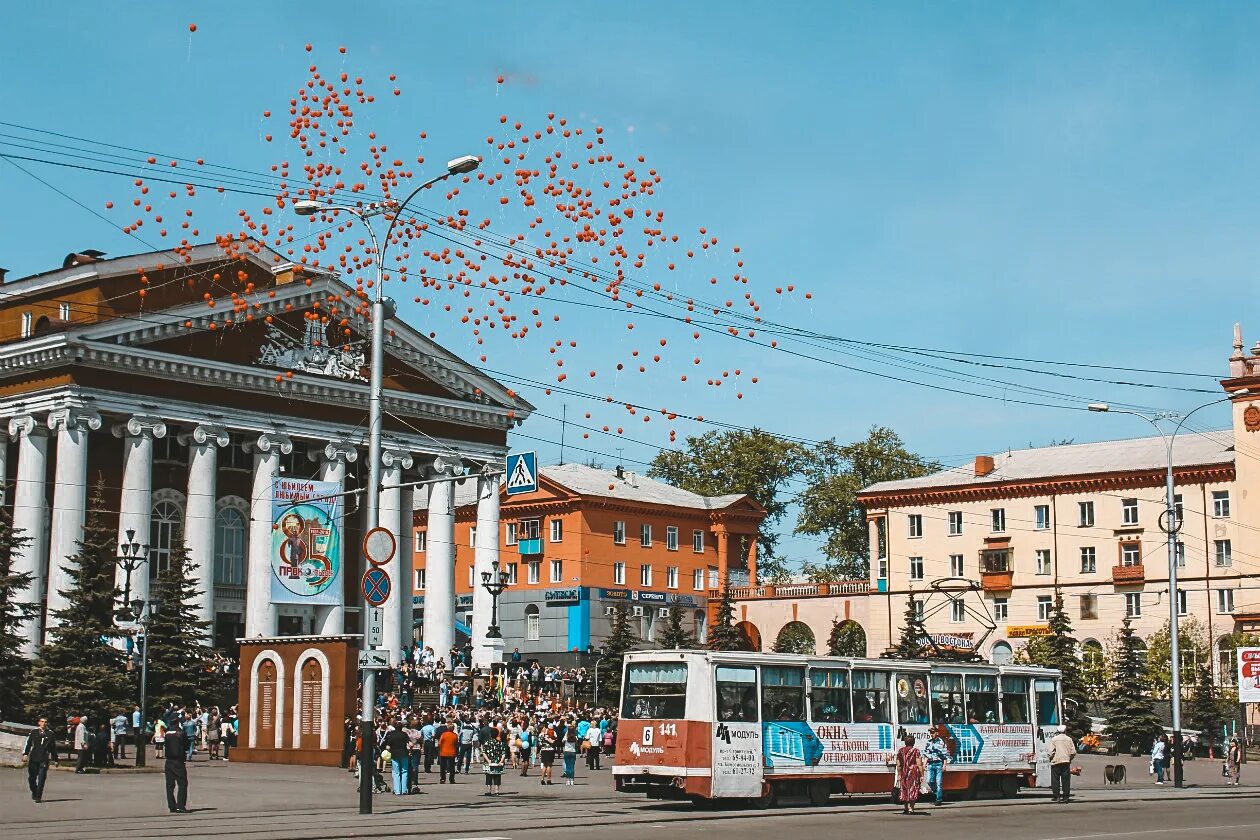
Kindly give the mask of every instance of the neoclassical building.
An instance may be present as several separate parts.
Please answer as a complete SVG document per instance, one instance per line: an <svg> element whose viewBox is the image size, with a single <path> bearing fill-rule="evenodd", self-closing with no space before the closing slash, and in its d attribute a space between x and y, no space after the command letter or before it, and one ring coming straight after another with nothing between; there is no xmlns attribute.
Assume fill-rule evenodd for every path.
<svg viewBox="0 0 1260 840"><path fill-rule="evenodd" d="M297 266L257 243L201 244L182 254L162 252L107 259L97 251L69 254L57 269L3 283L0 301L0 418L6 439L0 450L3 502L30 542L15 556L17 570L32 572L36 584L23 594L39 611L24 629L29 654L38 650L63 603L67 564L80 538L92 487L103 486L105 508L120 537L148 546L146 565L128 576L120 566L117 584L144 598L155 575L169 564L173 547L181 537L198 567L201 616L213 624L215 645L231 649L239 637L361 632L362 491L366 490L367 401L365 320L355 313L359 293L333 273ZM456 477L502 464L508 431L527 416L532 406L396 317L389 318L386 343L381 523L397 536L399 549L387 567L396 585L384 606L385 646L394 651L411 639L411 516L416 492L450 499ZM333 481L344 487L341 604L315 607L272 603L272 482L278 476ZM434 537L454 525L439 518L428 526Z"/></svg>

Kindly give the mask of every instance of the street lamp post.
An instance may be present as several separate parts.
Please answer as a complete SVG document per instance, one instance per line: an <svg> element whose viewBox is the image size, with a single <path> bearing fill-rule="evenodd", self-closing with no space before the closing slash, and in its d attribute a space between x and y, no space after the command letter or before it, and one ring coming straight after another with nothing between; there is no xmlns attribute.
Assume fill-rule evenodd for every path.
<svg viewBox="0 0 1260 840"><path fill-rule="evenodd" d="M508 587L509 577L508 572L500 570L498 559L496 558L491 561L491 571L481 572L482 586L492 597L492 608L491 621L485 637L491 639L501 639L502 635L498 623L498 614L497 610L498 600L503 591Z"/></svg>
<svg viewBox="0 0 1260 840"><path fill-rule="evenodd" d="M147 601L139 598L130 601L128 605L140 631L139 636L141 652L140 715L141 724L135 746L136 750L136 767L146 767L146 745L143 735L147 718L147 654L149 630L152 619L162 606L161 598L151 598Z"/></svg>
<svg viewBox="0 0 1260 840"><path fill-rule="evenodd" d="M130 605L131 583L132 573L137 570L147 562L149 546L138 543L135 539L135 529L128 529L125 533L127 540L119 544L119 553L114 562L125 572L125 581L123 599L124 606Z"/></svg>
<svg viewBox="0 0 1260 840"><path fill-rule="evenodd" d="M360 208L333 204L313 199L298 200L294 204L294 212L301 216L311 216L321 212L345 211L356 217L366 229L371 240L376 273L371 310L370 330L368 491L365 495L365 532L378 527L381 485L383 363L384 359L384 328L386 300L383 293L385 276L384 251L390 244L390 237L406 206L420 192L449 177L474 171L480 164L479 157L468 155L449 160L446 172L423 183L415 189L401 202L389 200ZM375 671L364 670L362 680L360 728L361 747L358 759L360 768L373 767L372 751L375 692ZM363 775L360 787L360 814L372 814L372 786L368 775ZM393 214L381 246L369 219L380 214ZM363 648L368 651L367 637L364 633ZM394 584L401 587L401 581Z"/></svg>
<svg viewBox="0 0 1260 840"><path fill-rule="evenodd" d="M1171 683L1170 689L1173 736L1172 745L1173 778L1175 787L1184 787L1182 756L1181 694L1179 639L1179 598L1177 584L1176 536L1181 527L1176 511L1173 460L1173 449L1176 437L1188 419L1199 410L1231 400L1235 396L1246 395L1249 391L1241 391L1199 406L1184 414L1173 412L1160 412L1150 415L1126 409L1113 409L1106 403L1092 403L1088 405L1089 411L1132 415L1147 421L1159 432L1166 450L1165 502L1166 506L1164 529L1166 535L1169 583L1170 661ZM1158 422L1178 420L1171 434L1166 433Z"/></svg>

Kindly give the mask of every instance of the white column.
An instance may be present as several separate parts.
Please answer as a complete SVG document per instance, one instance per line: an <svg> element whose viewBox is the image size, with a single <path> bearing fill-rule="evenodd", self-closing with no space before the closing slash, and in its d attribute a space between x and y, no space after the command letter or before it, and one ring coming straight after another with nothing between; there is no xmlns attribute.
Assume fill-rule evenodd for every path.
<svg viewBox="0 0 1260 840"><path fill-rule="evenodd" d="M454 564L455 560L454 529L454 480L443 480L429 484L426 559L426 582L423 633L423 645L433 649L435 656L447 659L454 640ZM437 478L446 474L439 470Z"/></svg>
<svg viewBox="0 0 1260 840"><path fill-rule="evenodd" d="M46 627L51 628L59 624L55 614L68 606L62 593L70 587L71 558L79 552L78 541L82 539L86 513L88 438L90 431L100 429L102 424L100 415L93 410L73 407L51 411L46 425L57 435L50 542Z"/></svg>
<svg viewBox="0 0 1260 840"><path fill-rule="evenodd" d="M410 609L410 594L408 583L402 576L402 549L401 542L403 535L401 484L403 470L413 466L413 459L410 453L400 449L385 449L382 453L381 489L379 515L380 526L388 530L398 542L398 548L386 568L390 576L392 585L389 596L383 605L383 648L389 651L391 663L398 664L403 643L410 640L411 630L408 622L404 638L403 603Z"/></svg>
<svg viewBox="0 0 1260 840"><path fill-rule="evenodd" d="M272 488L274 479L279 475L279 456L292 452L292 442L286 435L275 432L261 434L254 445L254 464L248 554L245 631L247 638L275 636L277 629L277 611L271 600L272 557Z"/></svg>
<svg viewBox="0 0 1260 840"><path fill-rule="evenodd" d="M113 435L124 439L123 468L119 523L119 545L128 541L127 532L132 530L136 542L147 547L150 543L150 529L152 513L152 483L153 441L166 435L166 426L160 418L144 415L134 415L124 423L113 426ZM130 573L130 599L148 599L150 568L147 564ZM116 573L116 586L126 594L127 574L120 567Z"/></svg>
<svg viewBox="0 0 1260 840"><path fill-rule="evenodd" d="M217 491L217 454L219 448L230 444L230 436L222 425L206 423L197 425L191 432L180 435L179 439L190 451L186 508L184 527L184 539L197 581L198 599L196 606L199 620L209 623L211 629L202 638L207 645L213 643L214 601L214 549Z"/></svg>
<svg viewBox="0 0 1260 840"><path fill-rule="evenodd" d="M400 629L403 645L409 646L413 643L414 625L414 486L400 487L401 530L398 536L398 549L400 569L399 591Z"/></svg>
<svg viewBox="0 0 1260 840"><path fill-rule="evenodd" d="M18 624L16 634L23 640L22 655L33 659L40 646L46 580L47 552L45 521L47 515L46 486L47 431L32 415L11 418L8 433L18 441L18 463L14 492L13 529L28 540L25 545L13 551L11 570L14 575L29 574L32 578L31 586L17 596L24 602L37 608L34 617Z"/></svg>
<svg viewBox="0 0 1260 840"><path fill-rule="evenodd" d="M322 605L315 607L315 633L319 635L338 635L344 633L344 578L349 560L359 548L345 542L345 496L340 500L342 514L337 523L337 530L341 544L342 561L341 570L342 579L337 582L337 594L343 597L343 603L334 606ZM350 443L333 441L320 448L309 450L308 457L321 463L320 480L336 483L339 490L344 490L344 481L348 464L356 461L358 456L357 449Z"/></svg>
<svg viewBox="0 0 1260 840"><path fill-rule="evenodd" d="M7 484L7 464L8 444L9 438L6 433L6 429L0 428L0 506L4 506L8 501L6 496Z"/></svg>
<svg viewBox="0 0 1260 840"><path fill-rule="evenodd" d="M472 626L473 664L478 667L486 667L503 661L503 639L487 639L492 617L492 596L482 585L482 573L490 573L499 560L500 535L500 503L498 474L488 476L482 475L477 478L478 492Z"/></svg>

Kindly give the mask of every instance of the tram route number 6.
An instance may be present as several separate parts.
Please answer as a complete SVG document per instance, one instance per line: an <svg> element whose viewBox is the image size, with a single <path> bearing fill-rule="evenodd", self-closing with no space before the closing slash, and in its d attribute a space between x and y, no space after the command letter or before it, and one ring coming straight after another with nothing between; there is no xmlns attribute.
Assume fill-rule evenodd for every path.
<svg viewBox="0 0 1260 840"><path fill-rule="evenodd" d="M659 726L659 732L664 737L677 737L677 723L661 723ZM641 742L643 746L652 746L654 741L654 727L650 725L643 727Z"/></svg>

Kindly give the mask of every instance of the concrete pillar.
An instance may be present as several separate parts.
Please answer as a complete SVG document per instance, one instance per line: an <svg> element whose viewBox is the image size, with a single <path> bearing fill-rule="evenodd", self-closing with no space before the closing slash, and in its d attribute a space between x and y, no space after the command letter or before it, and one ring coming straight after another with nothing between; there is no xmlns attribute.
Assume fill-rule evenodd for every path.
<svg viewBox="0 0 1260 840"><path fill-rule="evenodd" d="M197 611L199 620L207 622L212 629L215 621L214 600L214 549L217 491L217 454L220 447L230 445L230 436L222 425L199 424L189 433L180 436L179 441L190 448L187 495L184 529L184 539L191 561L195 566L198 593ZM207 644L212 643L214 635L208 631L202 639Z"/></svg>
<svg viewBox="0 0 1260 840"><path fill-rule="evenodd" d="M126 422L113 427L112 433L124 441L123 473L121 489L118 544L128 542L127 532L131 531L136 542L147 547L150 543L150 529L152 513L152 485L153 441L165 437L167 430L164 422L159 418L146 415L133 415ZM130 598L148 600L151 567L147 563L130 574ZM126 571L119 567L116 573L116 586L126 594L128 580Z"/></svg>
<svg viewBox="0 0 1260 840"><path fill-rule="evenodd" d="M14 575L29 574L32 579L31 586L17 595L22 602L35 606L35 616L16 625L15 632L22 640L21 654L31 659L36 655L41 644L48 549L45 526L47 513L46 492L46 467L48 439L46 429L31 414L11 418L8 429L10 435L18 440L18 463L14 490L13 527L28 542L13 552L11 570Z"/></svg>
<svg viewBox="0 0 1260 840"><path fill-rule="evenodd" d="M454 480L440 480L429 485L427 530L425 610L423 632L423 646L432 648L436 657L449 660L449 653L454 641L455 555L454 510ZM437 478L444 477L440 471Z"/></svg>
<svg viewBox="0 0 1260 840"><path fill-rule="evenodd" d="M393 557L385 567L391 579L392 585L389 597L383 605L383 648L389 651L391 663L397 664L400 659L402 646L411 640L410 622L403 623L403 609L405 605L410 616L410 583L403 577L402 562L403 517L401 485L403 471L413 466L413 459L410 453L397 449L386 449L382 452L381 491L378 523L395 537L398 547Z"/></svg>
<svg viewBox="0 0 1260 840"><path fill-rule="evenodd" d="M99 429L102 423L100 415L95 411L73 407L54 410L48 417L48 427L57 437L49 559L49 576L47 598L47 628L59 625L54 614L66 608L66 600L61 593L70 587L71 558L78 553L78 543L82 538L86 515L88 438L90 431Z"/></svg>
<svg viewBox="0 0 1260 840"><path fill-rule="evenodd" d="M277 610L271 600L272 556L272 495L273 481L279 474L280 456L291 453L293 446L289 437L279 432L268 432L261 435L251 446L254 453L254 463L248 550L245 631L246 637L273 636L277 633Z"/></svg>
<svg viewBox="0 0 1260 840"><path fill-rule="evenodd" d="M503 639L487 639L487 633L491 627L492 609L492 596L482 585L482 573L490 573L499 560L500 536L500 510L499 477L497 473L489 476L483 475L477 477L478 492L472 623L473 664L479 668L502 662L504 646Z"/></svg>
<svg viewBox="0 0 1260 840"><path fill-rule="evenodd" d="M412 646L414 639L414 500L415 486L400 487L401 529L398 539L398 549L400 569L399 594L401 632L404 646Z"/></svg>
<svg viewBox="0 0 1260 840"><path fill-rule="evenodd" d="M309 451L308 457L320 463L320 480L335 483L340 491L344 491L344 483L348 463L356 462L358 455L357 449L350 443L335 441ZM315 607L315 633L319 635L338 635L344 632L344 602L337 605L319 605ZM360 547L345 543L345 496L341 500L341 515L336 524L342 550L342 580L336 584L338 594L343 595L345 586L344 575L348 560Z"/></svg>

